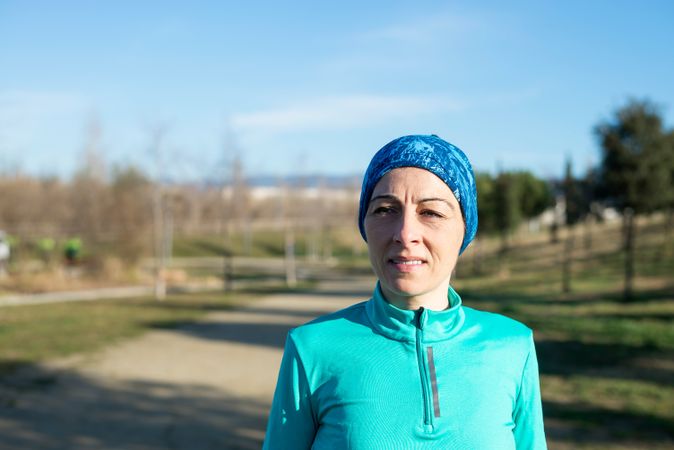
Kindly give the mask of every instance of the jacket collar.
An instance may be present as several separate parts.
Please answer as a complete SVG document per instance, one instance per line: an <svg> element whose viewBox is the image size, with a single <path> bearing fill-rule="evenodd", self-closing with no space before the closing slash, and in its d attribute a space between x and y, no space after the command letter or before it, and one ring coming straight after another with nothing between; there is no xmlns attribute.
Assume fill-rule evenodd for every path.
<svg viewBox="0 0 674 450"><path fill-rule="evenodd" d="M389 303L382 294L378 281L373 296L366 304L366 312L375 330L381 334L393 339L403 341L416 341L417 330L421 330L424 342L435 342L449 339L459 332L463 324L465 317L461 299L450 285L448 292L449 308L441 311L435 311L422 308L418 310L403 310Z"/></svg>

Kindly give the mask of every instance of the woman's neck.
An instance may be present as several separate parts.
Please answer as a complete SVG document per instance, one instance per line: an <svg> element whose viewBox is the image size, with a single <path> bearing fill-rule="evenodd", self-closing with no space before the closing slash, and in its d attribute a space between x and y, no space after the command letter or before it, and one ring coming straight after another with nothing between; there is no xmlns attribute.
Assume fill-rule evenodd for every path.
<svg viewBox="0 0 674 450"><path fill-rule="evenodd" d="M449 280L432 291L416 295L407 295L403 293L399 293L389 290L382 285L381 290L384 297L389 303L401 309L408 310L417 310L421 308L437 311L448 309L450 306L448 296Z"/></svg>

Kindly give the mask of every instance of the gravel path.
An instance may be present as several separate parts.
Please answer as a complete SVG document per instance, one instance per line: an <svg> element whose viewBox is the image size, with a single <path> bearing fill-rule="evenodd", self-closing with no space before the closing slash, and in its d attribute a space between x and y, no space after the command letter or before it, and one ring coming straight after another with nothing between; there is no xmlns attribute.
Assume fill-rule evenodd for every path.
<svg viewBox="0 0 674 450"><path fill-rule="evenodd" d="M0 450L29 449L61 450L70 449L142 450L151 449L260 449L286 334L289 329L318 315L344 307L369 297L373 285L371 279L325 281L313 294L275 295L256 300L249 307L233 311L211 313L202 321L174 330L152 331L137 339L112 347L93 355L75 357L24 370L0 385Z"/></svg>

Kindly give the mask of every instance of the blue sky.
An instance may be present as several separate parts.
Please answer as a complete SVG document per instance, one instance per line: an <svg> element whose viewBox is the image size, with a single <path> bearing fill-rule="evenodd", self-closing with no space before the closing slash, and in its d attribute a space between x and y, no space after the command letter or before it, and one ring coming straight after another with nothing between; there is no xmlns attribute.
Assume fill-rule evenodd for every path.
<svg viewBox="0 0 674 450"><path fill-rule="evenodd" d="M674 1L463 2L412 2L408 1L334 2L209 1L182 2L0 1L0 170L67 177L80 166L91 122L98 122L102 133L98 146L109 166L135 164L150 170L153 161L149 149L153 129L165 129L161 154L170 175L190 180L217 176L236 151L241 155L247 173L283 175L292 173L361 174L375 151L388 141L405 133L435 133L465 150L477 170L529 169L541 176L560 176L566 156L571 156L578 173L597 161L599 153L591 128L631 97L647 97L661 105L668 125L672 123L674 100Z"/></svg>

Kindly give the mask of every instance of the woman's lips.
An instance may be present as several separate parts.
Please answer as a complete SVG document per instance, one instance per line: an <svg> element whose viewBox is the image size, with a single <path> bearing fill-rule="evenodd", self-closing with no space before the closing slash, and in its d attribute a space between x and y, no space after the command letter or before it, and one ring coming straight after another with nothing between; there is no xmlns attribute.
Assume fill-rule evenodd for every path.
<svg viewBox="0 0 674 450"><path fill-rule="evenodd" d="M389 262L397 271L407 273L412 272L421 268L426 264L426 261L420 258L390 258Z"/></svg>

